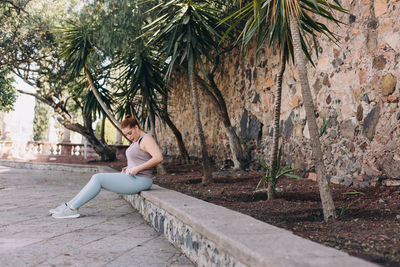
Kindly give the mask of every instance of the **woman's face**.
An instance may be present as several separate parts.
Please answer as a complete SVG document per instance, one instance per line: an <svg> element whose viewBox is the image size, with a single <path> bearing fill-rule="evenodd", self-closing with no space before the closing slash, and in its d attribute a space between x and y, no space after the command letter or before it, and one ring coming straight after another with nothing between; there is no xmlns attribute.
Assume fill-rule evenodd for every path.
<svg viewBox="0 0 400 267"><path fill-rule="evenodd" d="M132 128L128 127L122 129L122 131L127 138L132 141L135 142L139 139L141 132L138 126L136 126Z"/></svg>

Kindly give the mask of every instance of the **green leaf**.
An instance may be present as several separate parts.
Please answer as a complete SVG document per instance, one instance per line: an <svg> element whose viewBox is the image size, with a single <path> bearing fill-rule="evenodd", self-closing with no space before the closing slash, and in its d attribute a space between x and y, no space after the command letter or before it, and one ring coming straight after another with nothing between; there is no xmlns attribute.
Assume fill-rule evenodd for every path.
<svg viewBox="0 0 400 267"><path fill-rule="evenodd" d="M287 174L284 175L291 178L300 179L304 179L304 178L297 175L287 173Z"/></svg>
<svg viewBox="0 0 400 267"><path fill-rule="evenodd" d="M342 194L351 195L365 195L365 193L361 192L354 191L352 192L346 192Z"/></svg>

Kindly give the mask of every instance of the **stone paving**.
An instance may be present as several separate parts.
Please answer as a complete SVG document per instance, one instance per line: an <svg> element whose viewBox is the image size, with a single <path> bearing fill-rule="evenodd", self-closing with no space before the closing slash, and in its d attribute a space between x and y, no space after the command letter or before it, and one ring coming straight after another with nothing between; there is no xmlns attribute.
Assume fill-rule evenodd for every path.
<svg viewBox="0 0 400 267"><path fill-rule="evenodd" d="M61 202L69 200L85 185L93 173L18 169L0 166L0 266L193 266L193 263L143 220L141 216L126 202L116 194L104 190L94 199L80 209L82 217L77 219L55 219L49 216L48 209L58 206Z"/></svg>

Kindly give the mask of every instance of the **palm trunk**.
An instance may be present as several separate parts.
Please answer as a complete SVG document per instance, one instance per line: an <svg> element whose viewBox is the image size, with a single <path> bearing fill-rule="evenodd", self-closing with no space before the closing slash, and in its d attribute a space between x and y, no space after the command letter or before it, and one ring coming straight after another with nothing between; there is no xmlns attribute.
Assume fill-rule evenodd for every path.
<svg viewBox="0 0 400 267"><path fill-rule="evenodd" d="M148 114L149 120L150 118L151 130L152 136L153 136L156 143L159 144L158 141L157 135L155 127L155 119L153 115L151 113L149 108ZM158 164L157 164L156 168L157 172L157 175L166 175L167 173L165 167L162 162Z"/></svg>
<svg viewBox="0 0 400 267"><path fill-rule="evenodd" d="M312 158L316 168L317 178L323 210L324 217L325 221L332 219L334 220L337 217L334 204L332 197L330 188L326 176L326 172L319 137L319 133L315 118L314 107L312 96L308 80L305 58L303 52L300 38L298 20L293 15L290 19L290 27L293 40L294 51L298 74L301 85L302 94L304 101L304 106L306 114L312 147Z"/></svg>
<svg viewBox="0 0 400 267"><path fill-rule="evenodd" d="M163 119L167 124L173 133L177 141L179 150L182 158L182 161L187 164L190 163L190 158L182 138L182 134L171 120L168 114L168 105L167 100L168 96L164 94L163 99L164 105L162 113L162 117Z"/></svg>
<svg viewBox="0 0 400 267"><path fill-rule="evenodd" d="M277 90L275 96L275 102L274 125L273 136L271 168L271 179L268 185L268 190L267 192L268 196L268 200L275 199L275 178L277 171L280 166L277 166L278 149L279 145L280 121L281 99L282 91L282 87L283 75L285 71L286 63L286 58L284 55L281 60L281 67L278 76Z"/></svg>
<svg viewBox="0 0 400 267"><path fill-rule="evenodd" d="M123 132L122 131L120 123L116 120L105 104L101 98L100 94L94 83L93 78L87 66L85 64L84 68L85 74L91 88L98 102L102 108L104 112L108 118L118 131L120 131L123 136L125 136Z"/></svg>
<svg viewBox="0 0 400 267"><path fill-rule="evenodd" d="M213 181L211 171L211 166L210 161L207 150L204 133L202 127L200 118L198 94L198 90L196 86L195 86L193 74L189 76L190 82L189 80L192 93L195 119L200 141L200 145L202 154L203 176L202 180L202 184L206 184L214 182Z"/></svg>

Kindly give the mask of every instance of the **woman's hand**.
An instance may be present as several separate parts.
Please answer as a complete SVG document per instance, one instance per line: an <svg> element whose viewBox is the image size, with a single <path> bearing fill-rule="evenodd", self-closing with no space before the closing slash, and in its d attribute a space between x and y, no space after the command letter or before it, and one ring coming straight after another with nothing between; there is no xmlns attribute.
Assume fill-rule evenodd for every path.
<svg viewBox="0 0 400 267"><path fill-rule="evenodd" d="M133 167L129 169L128 172L129 175L135 175L141 170L136 167Z"/></svg>
<svg viewBox="0 0 400 267"><path fill-rule="evenodd" d="M124 167L121 172L121 173L125 173L127 168L128 167Z"/></svg>

